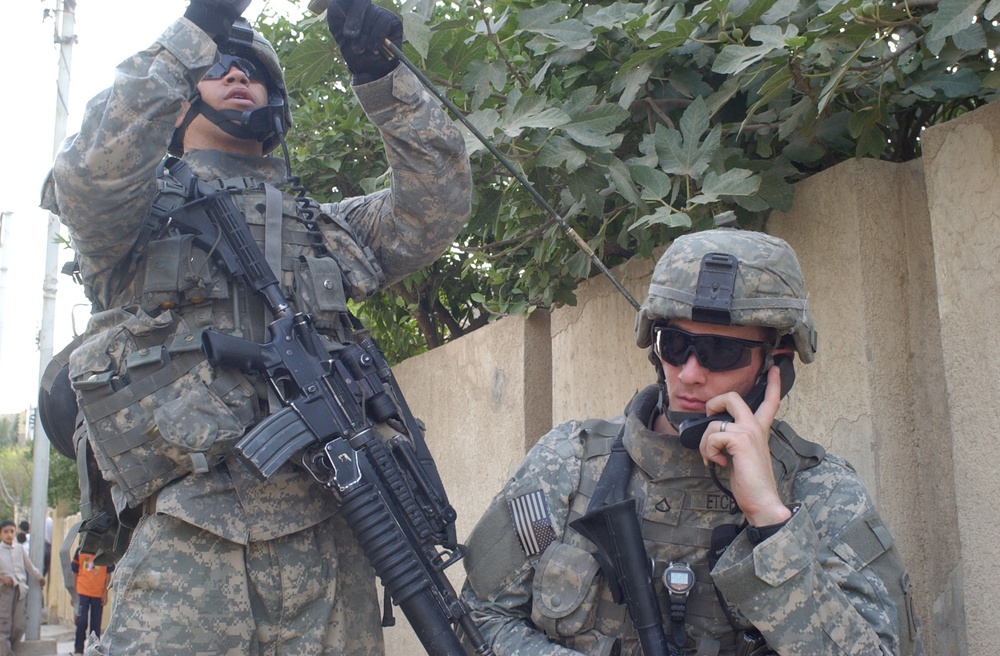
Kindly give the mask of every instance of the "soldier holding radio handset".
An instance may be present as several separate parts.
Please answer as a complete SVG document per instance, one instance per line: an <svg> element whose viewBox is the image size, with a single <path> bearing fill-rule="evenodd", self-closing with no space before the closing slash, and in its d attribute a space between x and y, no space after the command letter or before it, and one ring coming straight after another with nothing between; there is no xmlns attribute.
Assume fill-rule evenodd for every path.
<svg viewBox="0 0 1000 656"><path fill-rule="evenodd" d="M798 436L787 423L775 419L782 398L794 383L793 357L807 364L816 356L816 334L799 263L787 242L761 233L724 228L682 236L671 244L654 269L648 295L635 320L636 344L648 350L658 381L632 398L622 419L567 421L541 438L482 517L468 541L466 598L482 631L497 655L524 656L696 655L713 656L856 654L906 655L923 654L907 576L891 534L854 469L845 460Z"/></svg>

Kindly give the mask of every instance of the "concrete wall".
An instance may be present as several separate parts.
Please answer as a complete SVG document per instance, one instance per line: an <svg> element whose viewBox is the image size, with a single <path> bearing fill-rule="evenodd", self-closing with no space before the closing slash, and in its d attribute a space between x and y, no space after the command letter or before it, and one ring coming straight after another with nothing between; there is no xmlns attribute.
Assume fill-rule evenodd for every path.
<svg viewBox="0 0 1000 656"><path fill-rule="evenodd" d="M930 656L986 656L996 653L994 632L1000 610L1000 570L990 560L1000 544L1000 482L992 455L1000 409L992 400L1000 386L1000 183L1000 102L923 133L924 159L904 164L851 160L798 184L793 209L770 217L766 231L789 240L800 257L819 334L817 362L798 366L796 385L780 414L804 436L848 458L868 485L893 528L915 584L915 596ZM578 289L578 304L525 318L511 316L433 352L400 364L395 370L416 414L427 421L429 440L460 518L458 535L462 539L523 454L548 427L571 418L616 416L636 390L654 381L653 369L633 340L634 310L609 282L599 275ZM615 272L632 295L642 300L656 258L631 262ZM408 628L387 629L389 655L422 653ZM451 573L458 587L460 571Z"/></svg>
<svg viewBox="0 0 1000 656"><path fill-rule="evenodd" d="M860 473L892 527L916 584L916 601L934 642L930 608L942 594L951 597L947 574L959 564L952 455L942 444L949 431L947 407L941 394L944 384L929 222L920 161L904 165L856 159L798 184L795 205L787 215L773 214L767 230L791 242L803 267L819 337L817 362L798 368L798 379L782 416L805 436L848 458ZM947 646L934 647L931 654L965 654L950 637Z"/></svg>
<svg viewBox="0 0 1000 656"><path fill-rule="evenodd" d="M997 183L1000 155L1000 105L994 104L927 132L923 135L925 171L940 325L943 383L936 390L947 406L950 430L941 435L940 448L951 450L957 525L956 534L933 537L956 542L957 560L946 573L953 586L953 597L935 599L934 620L956 635L955 645L961 645L961 626L956 626L955 615L964 617L969 654L997 653L996 629L1000 610L1000 569L990 563L1000 541L1000 511L994 501L1000 493L1000 478L996 474L994 453L1000 417L995 395L1000 387L1000 281L998 262L1000 251L1000 187ZM938 470L927 470L924 475L937 476ZM965 563L964 554L974 559Z"/></svg>
<svg viewBox="0 0 1000 656"><path fill-rule="evenodd" d="M528 318L498 321L447 345L398 364L393 369L413 413L425 423L428 444L446 486L450 502L458 514L457 531L460 540L464 540L493 496L498 491L534 441L551 426L552 390L549 316L547 312L535 312ZM405 656L425 653L402 614L396 611L397 627L385 631L387 654ZM465 575L461 562L446 570L456 590L460 590Z"/></svg>

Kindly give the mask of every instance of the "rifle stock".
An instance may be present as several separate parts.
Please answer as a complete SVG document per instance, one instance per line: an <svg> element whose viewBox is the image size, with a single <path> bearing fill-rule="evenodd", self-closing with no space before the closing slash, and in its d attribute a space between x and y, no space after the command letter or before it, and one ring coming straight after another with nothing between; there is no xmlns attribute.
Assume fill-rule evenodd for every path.
<svg viewBox="0 0 1000 656"><path fill-rule="evenodd" d="M651 564L644 545L637 516L635 499L629 499L590 510L583 516L571 522L570 526L598 547L595 557L604 571L616 603L625 603L634 626L638 633L644 656L680 656L680 651L668 642L663 627L663 621L658 599L651 578Z"/></svg>

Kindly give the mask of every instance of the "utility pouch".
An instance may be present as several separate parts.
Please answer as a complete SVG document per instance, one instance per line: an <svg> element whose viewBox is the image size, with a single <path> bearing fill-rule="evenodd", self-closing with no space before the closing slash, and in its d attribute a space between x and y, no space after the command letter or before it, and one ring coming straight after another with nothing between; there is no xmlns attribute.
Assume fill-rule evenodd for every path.
<svg viewBox="0 0 1000 656"><path fill-rule="evenodd" d="M126 503L115 503L120 513L126 505L135 507L166 484L192 472L207 472L209 467L228 454L245 429L255 418L255 389L241 372L222 367L218 372L208 362L201 348L201 332L184 332L168 313L153 318L136 308L108 311L116 313L114 326L98 332L74 351L70 374L86 419L94 455L104 477L116 484Z"/></svg>
<svg viewBox="0 0 1000 656"><path fill-rule="evenodd" d="M341 341L346 341L350 333L349 326L344 324L344 318L348 310L343 274L336 260L331 257L300 256L294 271L294 294L297 306L302 311L311 315L317 328L335 332Z"/></svg>
<svg viewBox="0 0 1000 656"><path fill-rule="evenodd" d="M370 247L362 246L353 229L340 215L321 214L321 220L326 226L322 229L325 246L335 260L344 276L345 289L353 301L360 302L380 290L386 282L386 276Z"/></svg>
<svg viewBox="0 0 1000 656"><path fill-rule="evenodd" d="M576 636L593 628L595 622L599 588L599 566L591 553L569 544L555 542L548 547L539 560L533 581L533 593L532 622L552 638Z"/></svg>

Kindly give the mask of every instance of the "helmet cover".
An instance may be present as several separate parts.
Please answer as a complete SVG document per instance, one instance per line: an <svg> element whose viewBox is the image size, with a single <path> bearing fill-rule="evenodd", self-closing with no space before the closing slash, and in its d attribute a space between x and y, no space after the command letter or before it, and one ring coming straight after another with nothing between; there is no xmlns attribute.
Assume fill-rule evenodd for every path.
<svg viewBox="0 0 1000 656"><path fill-rule="evenodd" d="M648 295L636 316L636 345L645 348L652 344L652 328L655 323L670 319L692 319L702 298L699 283L708 262L721 259L735 262L731 298L724 299L726 320L712 322L733 325L758 326L775 329L779 338L790 335L801 360L805 363L814 361L816 350L816 333L812 316L809 310L802 271L793 250L784 240L759 232L723 228L684 235L676 239L659 259L652 276Z"/></svg>

